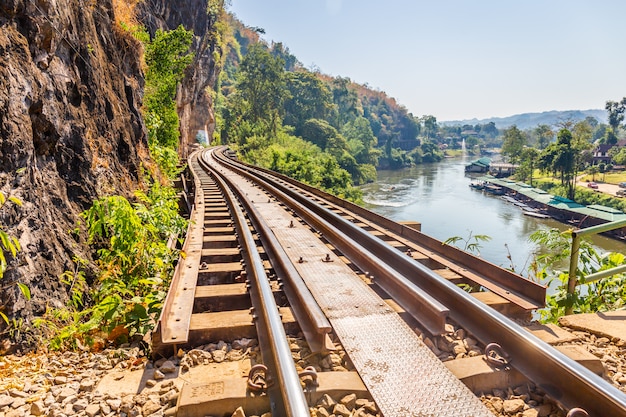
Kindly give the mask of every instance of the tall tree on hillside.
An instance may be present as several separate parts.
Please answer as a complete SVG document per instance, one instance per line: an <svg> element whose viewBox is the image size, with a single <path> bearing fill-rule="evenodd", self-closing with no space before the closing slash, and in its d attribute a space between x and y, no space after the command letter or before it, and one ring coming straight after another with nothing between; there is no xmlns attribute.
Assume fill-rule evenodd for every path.
<svg viewBox="0 0 626 417"><path fill-rule="evenodd" d="M334 126L339 128L348 122L353 120L360 115L358 107L358 97L356 92L350 88L351 79L347 78L337 77L332 80L331 87L333 96L333 100L338 109L337 120L334 121Z"/></svg>
<svg viewBox="0 0 626 417"><path fill-rule="evenodd" d="M316 119L329 120L333 109L333 97L327 85L316 75L307 71L286 72L286 85L290 95L286 99L284 105L285 112L284 123L295 127L295 134L300 136L303 125L308 119Z"/></svg>
<svg viewBox="0 0 626 417"><path fill-rule="evenodd" d="M519 160L523 149L526 144L527 140L523 133L518 129L516 125L514 125L504 131L503 138L503 142L501 151L503 155L507 156L512 163L517 163Z"/></svg>
<svg viewBox="0 0 626 417"><path fill-rule="evenodd" d="M302 66L295 56L291 54L288 47L284 46L282 42L272 43L271 53L274 57L282 59L284 63L284 67L285 71L295 71L296 67Z"/></svg>
<svg viewBox="0 0 626 417"><path fill-rule="evenodd" d="M261 132L267 134L276 134L277 129L281 122L281 117L283 109L283 102L287 95L284 78L284 63L281 58L273 57L261 42L250 45L247 53L243 59L240 66L237 83L237 90L243 101L245 119L256 125L263 125L269 127L268 131Z"/></svg>
<svg viewBox="0 0 626 417"><path fill-rule="evenodd" d="M376 149L377 139L373 133L368 120L363 117L358 117L353 121L345 124L341 130L342 135L344 136L348 143L348 148L351 153L359 164L369 164L376 165L380 151Z"/></svg>

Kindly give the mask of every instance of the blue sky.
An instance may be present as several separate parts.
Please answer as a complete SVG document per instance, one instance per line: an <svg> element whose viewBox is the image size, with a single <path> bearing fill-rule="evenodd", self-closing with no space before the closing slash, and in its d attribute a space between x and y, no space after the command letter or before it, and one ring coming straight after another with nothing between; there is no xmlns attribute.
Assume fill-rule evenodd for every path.
<svg viewBox="0 0 626 417"><path fill-rule="evenodd" d="M416 116L428 114L436 116L439 121L507 116L526 112L602 108L607 100L619 100L626 95L626 1L622 0L413 0L242 0L231 0L230 10L247 25L265 28L264 40L283 43L308 68L318 68L323 73L343 76L386 92Z"/></svg>

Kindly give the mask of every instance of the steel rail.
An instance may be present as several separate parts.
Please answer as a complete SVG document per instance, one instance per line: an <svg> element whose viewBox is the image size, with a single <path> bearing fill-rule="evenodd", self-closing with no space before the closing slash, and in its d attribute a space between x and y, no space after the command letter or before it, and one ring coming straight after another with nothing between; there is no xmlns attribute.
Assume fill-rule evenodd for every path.
<svg viewBox="0 0 626 417"><path fill-rule="evenodd" d="M304 417L310 415L309 410L292 357L290 348L267 275L261 258L258 252L254 239L239 203L244 203L236 198L224 176L215 169L211 169L214 179L224 194L225 199L231 210L237 231L243 243L242 252L247 268L247 272L257 324L260 328L258 336L263 358L267 363L273 382L269 387L272 414L293 417Z"/></svg>
<svg viewBox="0 0 626 417"><path fill-rule="evenodd" d="M326 219L321 221L314 209L319 208L329 213L329 210L314 204L308 208L302 206L297 200L286 195L276 186L267 182L263 181L262 186L273 194L286 205L290 207L311 226L322 233L328 241L336 247L356 265L362 270L375 274L379 285L393 297L399 305L413 316L432 334L441 334L445 332L446 319L449 312L448 308L432 297L423 289L419 287L401 274L393 267L379 258L375 252L366 249L361 244L364 234L371 236L361 228L356 228L349 222L341 217L336 220L349 225L350 229L362 234L356 238L345 232L345 228L337 228L337 222L331 222ZM259 178L252 177L246 169L242 170L232 166L230 168L255 181L259 181Z"/></svg>
<svg viewBox="0 0 626 417"><path fill-rule="evenodd" d="M254 206L248 202L241 190L233 184L233 191L237 194L239 199L244 206L252 223L264 246L265 250L276 273L284 284L282 288L289 301L291 308L312 352L325 352L334 350L334 346L328 335L332 331L332 326L304 282L301 276L285 252L282 246L271 229ZM209 165L203 160L203 166L210 170ZM206 152L202 155L210 156L210 152Z"/></svg>
<svg viewBox="0 0 626 417"><path fill-rule="evenodd" d="M252 170L252 168L221 157L219 159L235 169L235 165L246 176L269 188L283 188L284 193L309 209L318 211L319 215L339 229L352 230L360 244L391 265L418 285L427 290L432 296L443 304L450 307L450 317L465 328L485 344L496 342L500 345L512 360L511 364L550 396L568 409L579 407L585 409L590 416L599 417L608 415L626 417L626 395L601 378L541 340L503 315L480 302L453 284L445 280L423 265L394 249L376 237L358 228L337 214L317 204L297 191L283 186L268 174ZM303 211L297 206L292 206L297 213ZM275 198L281 199L280 195L275 194Z"/></svg>
<svg viewBox="0 0 626 417"><path fill-rule="evenodd" d="M343 228L338 228L336 224L327 219L320 221L315 209L318 205L303 207L298 200L286 195L276 186L267 182L263 182L263 186L284 203L291 208L310 225L323 234L325 238L362 270L372 273L376 276L378 285L390 294L400 306L421 322L424 327L432 334L444 334L449 309L431 296L423 289L416 285L397 271L394 267L380 259L375 252L367 250L362 244L363 233L372 236L360 228L356 228L350 222L339 216L335 221L350 225L353 230L358 231L361 235L355 238ZM249 173L245 170L240 172L248 177ZM327 212L331 212L327 208L321 208ZM256 182L260 179L252 177Z"/></svg>
<svg viewBox="0 0 626 417"><path fill-rule="evenodd" d="M341 199L328 193L284 175L261 167L251 167L256 170L266 173L304 190L314 195L321 200L339 207L364 218L407 239L424 248L463 266L465 268L455 268L449 263L451 269L463 276L465 270L486 276L491 282L481 282L477 284L487 287L493 292L508 300L517 303L515 295L530 302L538 308L545 306L546 286L537 283L521 277L513 272L497 266L481 258L450 245L444 245L439 241L426 235L419 231L391 220L346 200ZM238 161L239 164L246 166L247 164Z"/></svg>

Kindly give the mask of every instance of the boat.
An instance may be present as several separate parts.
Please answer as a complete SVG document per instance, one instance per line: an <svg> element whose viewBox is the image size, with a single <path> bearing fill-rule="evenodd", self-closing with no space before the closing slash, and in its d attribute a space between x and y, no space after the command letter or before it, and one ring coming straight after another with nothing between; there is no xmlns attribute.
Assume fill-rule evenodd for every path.
<svg viewBox="0 0 626 417"><path fill-rule="evenodd" d="M522 213L527 216L532 217L544 219L552 218L549 215L535 211L523 210Z"/></svg>
<svg viewBox="0 0 626 417"><path fill-rule="evenodd" d="M497 195L503 195L505 192L505 188L498 185L492 184L488 184L484 186L484 190L492 194Z"/></svg>
<svg viewBox="0 0 626 417"><path fill-rule="evenodd" d="M485 185L484 182L477 182L472 181L469 185L471 189L472 188L478 190L483 190Z"/></svg>

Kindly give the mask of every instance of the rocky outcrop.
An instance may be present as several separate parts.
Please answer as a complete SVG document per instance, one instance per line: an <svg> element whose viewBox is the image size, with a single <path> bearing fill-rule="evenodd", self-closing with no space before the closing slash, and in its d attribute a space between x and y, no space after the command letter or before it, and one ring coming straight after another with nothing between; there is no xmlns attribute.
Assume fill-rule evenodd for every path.
<svg viewBox="0 0 626 417"><path fill-rule="evenodd" d="M107 194L128 194L139 187L141 165L149 163L145 128L140 113L143 78L140 66L140 44L115 24L115 8L110 0L4 0L0 5L0 142L0 191L20 198L25 205L20 208L4 208L0 213L0 225L21 242L22 252L10 264L0 285L0 304L10 316L29 316L42 313L48 305L58 306L66 300L65 291L58 278L63 272L74 268L71 258L76 255L89 260L89 254L80 238L69 232L75 228L80 212L88 208L94 199ZM18 281L30 286L33 298L28 303L13 284Z"/></svg>
<svg viewBox="0 0 626 417"><path fill-rule="evenodd" d="M217 46L213 32L214 24L213 17L207 12L208 6L208 0L146 0L138 5L139 18L153 37L157 29L170 30L182 25L188 30L192 30L194 34L192 49L194 53L194 62L188 69L177 95L178 111L181 121L181 153L184 158L187 147L196 141L197 130L207 130L210 138L214 130L215 124L211 98L207 92L207 87L215 84L217 73L214 56Z"/></svg>

